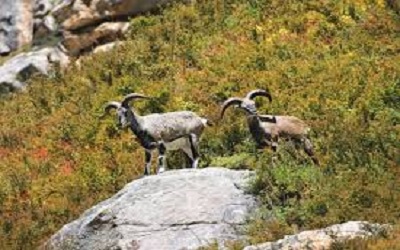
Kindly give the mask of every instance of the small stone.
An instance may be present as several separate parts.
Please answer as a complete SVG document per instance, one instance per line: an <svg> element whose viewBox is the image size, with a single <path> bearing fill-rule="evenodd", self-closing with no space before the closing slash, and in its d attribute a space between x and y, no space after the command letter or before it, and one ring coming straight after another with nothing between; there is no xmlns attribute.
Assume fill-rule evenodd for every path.
<svg viewBox="0 0 400 250"><path fill-rule="evenodd" d="M319 250L330 249L333 243L343 242L349 239L360 238L375 236L379 236L390 227L387 225L374 224L363 221L350 221L346 223L333 225L324 229L305 231L295 235L289 235L280 240L273 242L269 242L245 247L244 250L272 250L279 249L302 250L302 249Z"/></svg>

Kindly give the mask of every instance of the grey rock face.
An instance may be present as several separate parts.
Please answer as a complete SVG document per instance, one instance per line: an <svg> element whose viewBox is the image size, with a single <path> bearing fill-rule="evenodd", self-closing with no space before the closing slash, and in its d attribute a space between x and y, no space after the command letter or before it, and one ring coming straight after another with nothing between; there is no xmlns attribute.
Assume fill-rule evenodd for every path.
<svg viewBox="0 0 400 250"><path fill-rule="evenodd" d="M363 221L351 221L346 223L334 225L320 230L305 231L295 235L284 236L286 238L273 242L269 242L257 245L245 247L244 250L276 250L274 249L291 250L311 249L317 250L330 249L333 243L358 238L362 238L381 235L390 228L386 225L374 224Z"/></svg>
<svg viewBox="0 0 400 250"><path fill-rule="evenodd" d="M0 68L0 92L5 93L24 87L25 83L24 82L32 75L36 73L43 74L47 75L52 63L60 63L61 66L68 63L68 59L65 54L64 54L56 48L45 48L38 51L31 52L27 53L22 53L12 58L4 63Z"/></svg>
<svg viewBox="0 0 400 250"><path fill-rule="evenodd" d="M32 42L33 24L33 0L2 0L0 6L0 55L7 54L19 48Z"/></svg>
<svg viewBox="0 0 400 250"><path fill-rule="evenodd" d="M209 244L216 240L220 241L238 239L242 237L240 233L241 226L256 203L252 196L245 194L244 189L246 182L251 175L250 171L235 171L219 168L209 168L198 170L189 169L166 172L162 174L138 179L127 185L113 197L86 211L80 218L65 226L46 243L44 249L89 249L93 250L108 249L133 249L148 250L161 249L165 250L194 249Z"/></svg>

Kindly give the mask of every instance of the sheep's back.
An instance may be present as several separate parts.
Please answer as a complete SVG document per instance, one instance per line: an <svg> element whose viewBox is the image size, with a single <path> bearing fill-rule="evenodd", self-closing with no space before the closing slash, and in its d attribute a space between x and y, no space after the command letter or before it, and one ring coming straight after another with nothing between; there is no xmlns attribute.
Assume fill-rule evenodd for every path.
<svg viewBox="0 0 400 250"><path fill-rule="evenodd" d="M307 134L309 130L309 126L302 120L296 117L292 116L276 116L277 123L276 124L279 129L278 130L279 135L283 137L288 136L298 136L299 138L303 135Z"/></svg>
<svg viewBox="0 0 400 250"><path fill-rule="evenodd" d="M200 136L204 128L204 125L201 118L193 112L187 111L180 111L176 112L172 112L157 114L159 113L148 115L143 117L143 128L151 133L156 140L170 141L178 137L193 133Z"/></svg>

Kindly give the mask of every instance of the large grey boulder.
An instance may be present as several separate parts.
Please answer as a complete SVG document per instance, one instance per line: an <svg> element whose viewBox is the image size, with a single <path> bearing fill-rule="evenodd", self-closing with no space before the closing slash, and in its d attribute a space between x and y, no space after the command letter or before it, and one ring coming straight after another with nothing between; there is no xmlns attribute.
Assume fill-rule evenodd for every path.
<svg viewBox="0 0 400 250"><path fill-rule="evenodd" d="M89 249L93 250L108 249L166 250L193 249L212 243L216 240L221 243L226 240L242 239L241 228L250 212L256 203L255 199L244 191L247 181L252 174L250 171L236 171L220 168L207 168L199 170L190 169L171 171L158 175L138 179L125 186L122 190L112 197L88 210L78 219L66 225L46 243L44 249Z"/></svg>
<svg viewBox="0 0 400 250"><path fill-rule="evenodd" d="M33 27L33 0L1 0L0 9L0 55L4 55L9 53L20 48L25 45L29 45L32 41Z"/></svg>
<svg viewBox="0 0 400 250"><path fill-rule="evenodd" d="M387 225L383 225L370 223L363 221L351 221L346 223L334 225L323 229L307 231L294 235L285 236L285 238L274 242L269 242L257 245L245 247L243 250L274 250L278 249L283 250L303 250L301 249L317 250L330 249L333 244L343 242L350 239L371 237L375 236L379 236L387 232L391 228Z"/></svg>
<svg viewBox="0 0 400 250"><path fill-rule="evenodd" d="M61 66L68 64L68 57L62 52L57 48L45 48L40 50L26 53L22 53L12 58L4 63L0 68L0 93L5 93L10 92L16 89L20 89L24 87L26 80L30 78L35 73L47 75L51 67L55 62Z"/></svg>

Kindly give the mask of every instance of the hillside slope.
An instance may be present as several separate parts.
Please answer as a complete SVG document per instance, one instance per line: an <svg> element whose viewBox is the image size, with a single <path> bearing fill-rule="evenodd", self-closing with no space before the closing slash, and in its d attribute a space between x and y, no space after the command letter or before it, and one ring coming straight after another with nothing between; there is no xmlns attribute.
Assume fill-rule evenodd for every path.
<svg viewBox="0 0 400 250"><path fill-rule="evenodd" d="M100 119L105 103L134 91L157 97L153 100L134 103L139 112L145 113L187 109L194 111L215 121L217 125L207 130L201 142L202 166L214 165L258 169L258 177L253 189L280 220L273 225L264 223L262 219L253 223L249 231L255 242L266 241L297 229L315 228L350 220L366 220L382 223L399 223L400 191L398 187L400 158L400 110L400 23L399 16L389 8L384 0L330 1L264 1L202 0L190 5L169 6L162 13L132 19L129 42L114 51L97 55L80 61L79 66L73 66L62 73L54 72L49 78L39 77L33 79L27 91L0 99L0 242L8 249L29 249L37 246L64 224L74 219L84 210L117 192L122 186L142 173L143 152L130 133L116 129L115 117ZM278 166L270 168L270 151L256 155L242 112L234 109L228 111L223 121L217 121L220 103L230 96L240 96L255 88L269 88L274 100L270 105L261 98L258 102L262 113L285 114L295 115L306 120L313 127L312 139L322 166L318 168L312 166L301 153L292 156L290 147L282 147ZM169 155L169 166L181 166L185 162L179 153Z"/></svg>

